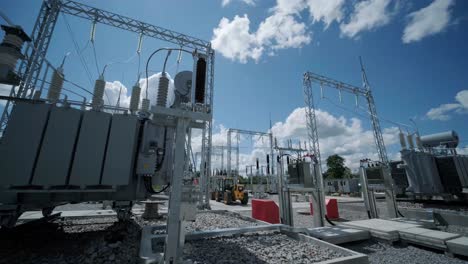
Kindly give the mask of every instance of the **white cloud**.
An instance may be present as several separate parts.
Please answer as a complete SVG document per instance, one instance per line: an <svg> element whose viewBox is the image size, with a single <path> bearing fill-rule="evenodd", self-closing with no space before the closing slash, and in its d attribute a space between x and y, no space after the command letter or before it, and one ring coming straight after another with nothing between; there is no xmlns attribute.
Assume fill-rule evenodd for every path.
<svg viewBox="0 0 468 264"><path fill-rule="evenodd" d="M251 6L255 5L255 0L242 0L240 1L246 4ZM233 1L231 0L222 0L222 6L224 7L228 5Z"/></svg>
<svg viewBox="0 0 468 264"><path fill-rule="evenodd" d="M409 21L404 30L402 38L403 43L409 43L418 41L428 36L434 35L441 32L449 26L451 18L451 8L454 4L454 0L434 0L430 5L419 10L411 13L408 15Z"/></svg>
<svg viewBox="0 0 468 264"><path fill-rule="evenodd" d="M223 17L218 25L213 31L212 46L226 58L244 63L251 59L257 62L264 53L271 55L275 54L276 50L291 48L300 48L312 41L311 34L307 29L305 23L298 21L298 13L306 8L306 4L304 0L294 0L290 1L284 0L277 0L276 5L270 9L270 15L261 22L256 30L250 28L250 20L247 15L241 16L236 15L232 20Z"/></svg>
<svg viewBox="0 0 468 264"><path fill-rule="evenodd" d="M1 84L0 85L0 95L5 96L9 96L11 91L11 85ZM3 106L7 103L6 102L5 100L0 100L0 105Z"/></svg>
<svg viewBox="0 0 468 264"><path fill-rule="evenodd" d="M246 63L248 59L252 59L258 61L263 51L263 47L257 43L255 34L250 34L250 21L247 15L241 17L236 15L232 21L223 17L220 22L217 28L213 30L214 35L211 42L214 49L221 53L224 56L232 60L237 60L242 63Z"/></svg>
<svg viewBox="0 0 468 264"><path fill-rule="evenodd" d="M344 0L307 0L307 4L309 9L310 15L314 22L323 21L325 25L325 29L329 27L330 24L334 21L340 22L343 18L344 14L343 9Z"/></svg>
<svg viewBox="0 0 468 264"><path fill-rule="evenodd" d="M463 107L468 109L468 90L463 90L459 92L458 92L455 98L459 103Z"/></svg>
<svg viewBox="0 0 468 264"><path fill-rule="evenodd" d="M291 15L285 15L281 13L275 13L260 24L259 28L256 34L257 42L264 47L270 47L274 50L289 48L299 48L306 44L310 43L311 39L310 35L307 33L305 24L297 22L295 18Z"/></svg>
<svg viewBox="0 0 468 264"><path fill-rule="evenodd" d="M354 10L348 23L342 23L340 27L342 35L352 38L356 37L360 32L367 30L372 30L390 23L391 13L389 9L390 0L364 0L366 1L357 2L354 6Z"/></svg>
<svg viewBox="0 0 468 264"><path fill-rule="evenodd" d="M225 57L245 64L250 58L257 62L265 51L270 54L279 49L294 48L299 48L306 44L310 43L311 37L307 32L305 24L298 22L294 16L277 11L274 11L274 13L263 21L255 32L252 32L250 28L250 21L247 15L241 17L236 15L232 21L223 17L217 27L213 31L212 47Z"/></svg>
<svg viewBox="0 0 468 264"><path fill-rule="evenodd" d="M455 97L456 103L441 104L440 106L430 109L426 114L427 117L432 120L446 121L451 119L451 118L454 113L461 114L468 114L468 90L459 91Z"/></svg>

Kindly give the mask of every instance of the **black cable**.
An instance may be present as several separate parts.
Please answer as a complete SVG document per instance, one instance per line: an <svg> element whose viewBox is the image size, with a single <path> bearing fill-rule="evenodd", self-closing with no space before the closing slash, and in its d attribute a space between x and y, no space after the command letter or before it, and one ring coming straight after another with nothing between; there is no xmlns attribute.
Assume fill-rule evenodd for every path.
<svg viewBox="0 0 468 264"><path fill-rule="evenodd" d="M399 211L401 210L397 210L398 215L399 215L404 218L405 216Z"/></svg>
<svg viewBox="0 0 468 264"><path fill-rule="evenodd" d="M165 159L166 151L167 132L167 127L165 127L164 136L164 140L163 147L164 151L163 152L163 156L158 166L158 163L157 165L156 172L158 172L162 167L162 165Z"/></svg>
<svg viewBox="0 0 468 264"><path fill-rule="evenodd" d="M325 213L325 218L328 223L333 226L336 226L336 224L331 221L327 216Z"/></svg>
<svg viewBox="0 0 468 264"><path fill-rule="evenodd" d="M160 51L165 50L169 51L176 50L186 52L190 54L193 54L190 51L179 48L160 48L156 50L148 57L145 70L146 74L146 99L148 99L148 69L149 63L153 56Z"/></svg>
<svg viewBox="0 0 468 264"><path fill-rule="evenodd" d="M161 193L165 191L170 187L170 183L169 183L164 187L161 190L155 191L152 186L152 182L151 177L145 177L144 183L147 191L152 194L157 194Z"/></svg>

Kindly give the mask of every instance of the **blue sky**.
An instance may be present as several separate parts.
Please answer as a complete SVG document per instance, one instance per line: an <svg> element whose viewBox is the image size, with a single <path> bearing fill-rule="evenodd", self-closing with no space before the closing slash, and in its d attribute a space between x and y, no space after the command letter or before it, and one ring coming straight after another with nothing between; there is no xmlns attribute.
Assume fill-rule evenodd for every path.
<svg viewBox="0 0 468 264"><path fill-rule="evenodd" d="M414 118L422 135L452 129L459 133L463 147L468 145L468 33L468 2L460 0L426 0L414 1L382 0L349 1L339 0L271 0L177 1L124 0L98 1L78 0L80 2L203 39L212 41L216 51L214 115L217 126L213 144L225 144L224 127L229 127L265 131L269 128L269 115L275 125L273 131L281 138L304 138L304 126L300 111L294 111L304 105L302 90L302 74L307 70L358 86L362 84L358 57L362 56L373 91L380 117L410 125L409 118ZM329 89L325 93L326 99L320 99L319 90L315 89L316 103L319 109L320 137L325 155L336 153L344 155L353 168L358 158L374 155L373 144L369 121L361 116L366 113L356 109L353 97L345 97L341 109L329 101L339 103L337 93ZM108 82L118 81L126 87L128 96L136 80L137 62L135 55L138 35L98 25L96 33L96 49L101 70L105 63L130 59L130 63L110 65L105 75ZM66 52L71 52L65 67L66 78L92 89L77 56L64 19L60 16L48 55L49 60L58 65ZM19 0L13 1L2 0L1 10L30 33L42 1ZM80 47L84 47L89 39L90 21L66 16ZM396 156L397 150L394 124L382 121L391 158ZM143 43L142 62L155 49L168 44L145 39ZM93 78L98 77L91 50L89 46L83 53ZM260 154L252 149L245 153L244 164ZM182 62L180 69L191 69L189 58ZM173 56L169 73L175 75L175 58ZM154 71L160 71L159 64L155 62Z"/></svg>

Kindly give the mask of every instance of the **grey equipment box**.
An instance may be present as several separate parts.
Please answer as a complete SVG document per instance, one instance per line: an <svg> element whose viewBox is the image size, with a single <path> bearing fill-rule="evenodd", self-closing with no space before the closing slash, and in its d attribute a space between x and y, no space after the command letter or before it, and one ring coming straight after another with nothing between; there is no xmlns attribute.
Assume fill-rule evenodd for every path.
<svg viewBox="0 0 468 264"><path fill-rule="evenodd" d="M73 156L75 144L78 135L81 116L82 111L73 108L53 107L50 113L50 115L46 130L44 135L43 142L39 155L32 183L35 185L49 186L60 185L66 185L71 163Z"/></svg>
<svg viewBox="0 0 468 264"><path fill-rule="evenodd" d="M313 187L313 183L311 171L311 164L310 162L300 161L302 162L293 163L288 165L289 180L289 184L300 184L307 188Z"/></svg>
<svg viewBox="0 0 468 264"><path fill-rule="evenodd" d="M49 113L50 105L44 104L37 104L22 102L16 102L11 113L7 128L0 145L0 185L9 185L20 186L29 184L35 165L37 155L41 146L41 142Z"/></svg>
<svg viewBox="0 0 468 264"><path fill-rule="evenodd" d="M111 114L93 111L84 112L77 144L69 182L70 185L84 186L99 185L100 181L107 141L111 119Z"/></svg>
<svg viewBox="0 0 468 264"><path fill-rule="evenodd" d="M111 128L109 136L105 159L103 175L101 185L128 185L131 177L133 174L136 154L139 130L139 122L137 116L122 114L117 114L112 116Z"/></svg>

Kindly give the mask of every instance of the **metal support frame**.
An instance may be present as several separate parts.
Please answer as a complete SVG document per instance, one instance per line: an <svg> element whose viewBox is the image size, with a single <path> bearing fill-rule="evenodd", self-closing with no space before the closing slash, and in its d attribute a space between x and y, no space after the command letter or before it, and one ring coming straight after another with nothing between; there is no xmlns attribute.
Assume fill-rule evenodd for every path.
<svg viewBox="0 0 468 264"><path fill-rule="evenodd" d="M174 171L171 183L171 193L169 201L167 232L169 234L166 238L164 258L166 263L177 263L182 253L185 240L184 233L185 232L184 223L181 210L184 170L185 166L179 166L174 166ZM185 142L187 130L188 120L180 118L177 120L176 133L176 140L174 160L174 164L185 164Z"/></svg>
<svg viewBox="0 0 468 264"><path fill-rule="evenodd" d="M238 142L239 142L241 134L255 136L268 136L268 137L270 141L270 162L271 174L269 175L275 175L274 169L273 146L273 136L271 132L269 133L256 131L252 131L232 128L229 128L227 132L227 166L228 176L232 176L231 169L232 168L231 163L231 153L232 143L231 141L232 137L232 133L236 133ZM239 147L237 144L237 154L236 158L238 174L239 172ZM235 175L235 181L236 183L238 179L238 175Z"/></svg>
<svg viewBox="0 0 468 264"><path fill-rule="evenodd" d="M221 156L221 170L224 170L224 152L228 150L227 146L219 145L221 146L212 146L211 148L212 152L212 156ZM231 147L231 150L235 150L238 151L238 148L234 147Z"/></svg>
<svg viewBox="0 0 468 264"><path fill-rule="evenodd" d="M366 171L365 167L361 165L359 171L361 183L363 198L368 215L369 218L378 218L378 212L375 199L374 190L370 189L368 185L368 180Z"/></svg>
<svg viewBox="0 0 468 264"><path fill-rule="evenodd" d="M307 72L303 80L303 88L305 103L307 131L308 135L309 150L314 156L312 160L314 163L312 167L316 185L316 191L312 192L313 204L318 212L318 214L314 213L315 222L317 226L324 226L325 223L324 218L326 213L325 208L325 199L323 179L321 164L321 156L320 152L318 130L314 102L312 87L311 82L312 81Z"/></svg>
<svg viewBox="0 0 468 264"><path fill-rule="evenodd" d="M295 148L291 146L285 147L274 146L278 153L277 168L278 175L279 201L281 223L291 226L294 226L294 211L292 206L291 195L292 192L308 193L312 194L312 204L314 209L313 218L313 227L320 227L324 226L325 208L321 205L319 197L320 197L320 192L323 188L318 187L316 183L314 188L306 188L302 185L289 185L287 179L284 174L284 170L285 170L283 162L284 156L289 155L289 153L297 153L299 157L301 154L308 151L308 150L300 148ZM319 170L317 162L313 167L315 175Z"/></svg>
<svg viewBox="0 0 468 264"><path fill-rule="evenodd" d="M390 217L398 217L397 211L398 211L393 187L394 185L390 170L389 162L386 149L383 138L380 122L378 117L375 103L364 69L362 69L364 84L364 88L361 88L310 72L306 72L304 75L304 91L310 92L310 96L312 99L312 104L308 104L313 108L312 86L312 82L319 84L321 88L326 87L336 89L341 93L343 91L356 96L356 97L360 96L365 98L367 102L370 117L373 129L374 139L379 157L380 160L383 164L384 179L386 190L386 201ZM313 126L312 131L317 129L316 123L312 123ZM312 132L313 137L317 136L316 140L318 141L318 136ZM308 95L306 93L306 101Z"/></svg>

